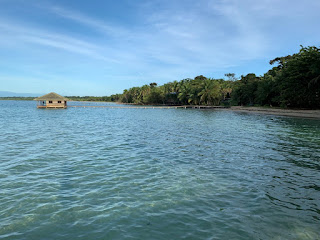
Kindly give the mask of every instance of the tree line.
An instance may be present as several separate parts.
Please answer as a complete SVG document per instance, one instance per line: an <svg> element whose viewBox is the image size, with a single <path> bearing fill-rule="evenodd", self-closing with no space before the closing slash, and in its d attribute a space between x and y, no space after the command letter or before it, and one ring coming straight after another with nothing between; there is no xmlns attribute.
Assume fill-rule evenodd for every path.
<svg viewBox="0 0 320 240"><path fill-rule="evenodd" d="M268 72L261 76L257 76L253 72L237 78L234 73L229 73L225 74L225 79L220 79L208 78L202 75L198 76L193 79L189 78L178 81L169 82L160 86L154 82L138 87L134 87L124 90L122 94L114 94L110 96L94 97L96 96L67 96L70 100L79 101L100 101L117 102L137 104L154 104L177 105L216 105L269 106L293 108L307 108L320 109L320 48L314 46L306 47L301 46L300 52L282 57L277 57L269 62L273 66ZM2 97L3 100L31 100L34 98L28 97Z"/></svg>
<svg viewBox="0 0 320 240"><path fill-rule="evenodd" d="M134 87L124 90L122 94L113 95L108 98L112 101L118 101L123 103L144 104L188 105L248 105L271 106L297 108L320 108L320 49L314 46L308 47L301 46L300 52L283 57L277 57L269 62L275 66L262 76L256 76L253 72L237 79L233 73L225 74L226 79L220 79L208 78L201 75L191 79L190 78L171 82L158 86L155 82L139 87Z"/></svg>

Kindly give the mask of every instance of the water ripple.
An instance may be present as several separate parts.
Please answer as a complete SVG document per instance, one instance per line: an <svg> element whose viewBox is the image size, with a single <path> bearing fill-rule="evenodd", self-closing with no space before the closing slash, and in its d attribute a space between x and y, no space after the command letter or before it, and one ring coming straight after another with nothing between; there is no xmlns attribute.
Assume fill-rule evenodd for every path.
<svg viewBox="0 0 320 240"><path fill-rule="evenodd" d="M316 120L245 114L222 111L204 111L184 109L128 109L72 108L64 110L37 110L32 102L0 101L0 109L3 114L0 119L1 134L0 139L0 239L240 239L319 239L320 201L320 122Z"/></svg>

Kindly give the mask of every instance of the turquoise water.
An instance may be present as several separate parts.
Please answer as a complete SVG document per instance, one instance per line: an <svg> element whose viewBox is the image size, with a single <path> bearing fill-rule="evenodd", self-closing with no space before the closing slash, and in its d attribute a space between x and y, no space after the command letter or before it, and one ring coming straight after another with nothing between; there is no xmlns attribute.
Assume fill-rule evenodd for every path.
<svg viewBox="0 0 320 240"><path fill-rule="evenodd" d="M314 120L241 113L221 110L172 109L118 109L96 108L70 108L63 110L36 109L36 103L31 101L0 101L0 239L213 239L320 239L320 120ZM108 103L89 103L97 105L108 105ZM69 105L88 104L74 102Z"/></svg>

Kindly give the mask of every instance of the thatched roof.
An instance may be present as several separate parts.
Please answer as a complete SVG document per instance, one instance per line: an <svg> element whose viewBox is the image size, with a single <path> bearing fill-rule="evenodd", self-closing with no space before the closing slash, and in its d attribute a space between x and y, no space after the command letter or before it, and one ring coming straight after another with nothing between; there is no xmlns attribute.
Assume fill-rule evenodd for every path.
<svg viewBox="0 0 320 240"><path fill-rule="evenodd" d="M52 92L47 94L34 99L34 100L39 101L55 100L62 101L69 101L69 99L62 96L56 93Z"/></svg>

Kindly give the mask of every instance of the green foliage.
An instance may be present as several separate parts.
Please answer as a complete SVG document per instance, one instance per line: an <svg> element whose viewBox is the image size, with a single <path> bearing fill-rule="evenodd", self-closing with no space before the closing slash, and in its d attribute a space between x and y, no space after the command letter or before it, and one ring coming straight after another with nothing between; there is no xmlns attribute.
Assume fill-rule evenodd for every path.
<svg viewBox="0 0 320 240"><path fill-rule="evenodd" d="M275 66L262 76L256 76L253 72L242 77L238 80L233 73L225 73L227 80L221 79L213 79L200 75L192 79L188 78L183 80L170 82L160 86L155 82L145 85L124 90L122 94L116 94L109 96L98 97L88 96L81 97L77 96L68 96L69 99L77 101L112 101L125 103L142 104L195 105L220 105L229 106L230 104L237 105L250 105L290 107L303 108L320 108L320 49L314 46L310 47L301 47L300 51L295 54L282 57L278 57L270 61L271 65L275 64ZM33 100L33 98L0 98L7 100Z"/></svg>
<svg viewBox="0 0 320 240"><path fill-rule="evenodd" d="M228 79L228 81L235 81L238 79L236 78L234 73L226 73L225 75Z"/></svg>
<svg viewBox="0 0 320 240"><path fill-rule="evenodd" d="M36 97L0 97L0 100L24 100L29 101L34 99Z"/></svg>
<svg viewBox="0 0 320 240"><path fill-rule="evenodd" d="M259 104L261 106L268 106L279 105L279 103L276 99L278 90L276 83L274 79L271 75L265 74L263 78L258 82L257 89L255 93L255 101L254 99L255 104Z"/></svg>
<svg viewBox="0 0 320 240"><path fill-rule="evenodd" d="M125 103L152 104L193 105L219 105L221 100L225 100L226 96L231 93L231 82L227 82L226 84L222 84L225 80L217 79L209 79L201 75L191 79L184 79L180 81L169 82L159 87L156 83L150 83L149 85L145 85L141 87L134 87L124 91L121 98L121 102Z"/></svg>
<svg viewBox="0 0 320 240"><path fill-rule="evenodd" d="M274 106L304 108L320 108L320 49L316 47L301 47L299 53L282 57L278 57L270 61L270 64L278 64L261 77L257 77L253 74L249 74L246 76L242 76L240 80L235 82L232 98L233 103L240 105L252 105L256 104Z"/></svg>
<svg viewBox="0 0 320 240"><path fill-rule="evenodd" d="M180 81L170 82L161 86L154 83L140 87L135 87L124 91L120 98L121 102L129 103L148 104L162 104L219 105L219 104L227 106L231 104L238 105L250 105L290 107L307 108L320 108L320 49L316 47L301 47L299 53L282 57L278 57L270 61L270 64L277 65L262 76L256 76L253 72L242 77L238 80L233 73L228 73L224 75L228 80L207 78L202 75L198 76L193 79L184 79Z"/></svg>
<svg viewBox="0 0 320 240"><path fill-rule="evenodd" d="M278 60L279 67L279 73L276 79L278 85L281 92L279 97L280 103L289 107L295 107L320 108L320 100L319 96L320 92L320 85L318 80L320 77L320 49L315 47L301 47L300 52L289 57L285 57L284 59ZM286 61L283 63L281 62Z"/></svg>
<svg viewBox="0 0 320 240"><path fill-rule="evenodd" d="M235 87L233 91L233 101L234 101L240 105L253 105L255 102L255 93L257 89L260 78L255 75L254 73L250 73L245 76L241 76L241 78L239 81L235 82Z"/></svg>
<svg viewBox="0 0 320 240"><path fill-rule="evenodd" d="M65 96L69 99L73 101L98 101L109 102L114 101L115 98L116 100L116 95L113 95L109 96L104 96L100 97L90 96L81 96L83 97L77 96Z"/></svg>
<svg viewBox="0 0 320 240"><path fill-rule="evenodd" d="M218 81L213 80L209 79L205 79L200 85L202 90L198 93L198 95L200 98L200 103L208 105L219 105L220 103L221 98L222 94L220 84Z"/></svg>
<svg viewBox="0 0 320 240"><path fill-rule="evenodd" d="M157 89L154 85L150 90L148 94L145 96L144 103L151 104L160 104L164 103L164 93L163 95L162 89L158 88Z"/></svg>
<svg viewBox="0 0 320 240"><path fill-rule="evenodd" d="M253 73L242 76L240 79L236 78L234 73L225 73L227 80L221 79L213 79L200 75L192 79L188 78L183 80L170 82L160 86L154 82L138 87L134 87L124 90L122 94L117 94L106 97L67 97L73 100L92 101L116 101L124 103L143 104L192 105L219 105L230 106L230 104L236 105L296 107L301 108L320 108L320 49L316 47L301 47L299 53L282 57L277 57L269 62L275 66L262 76L257 76Z"/></svg>

